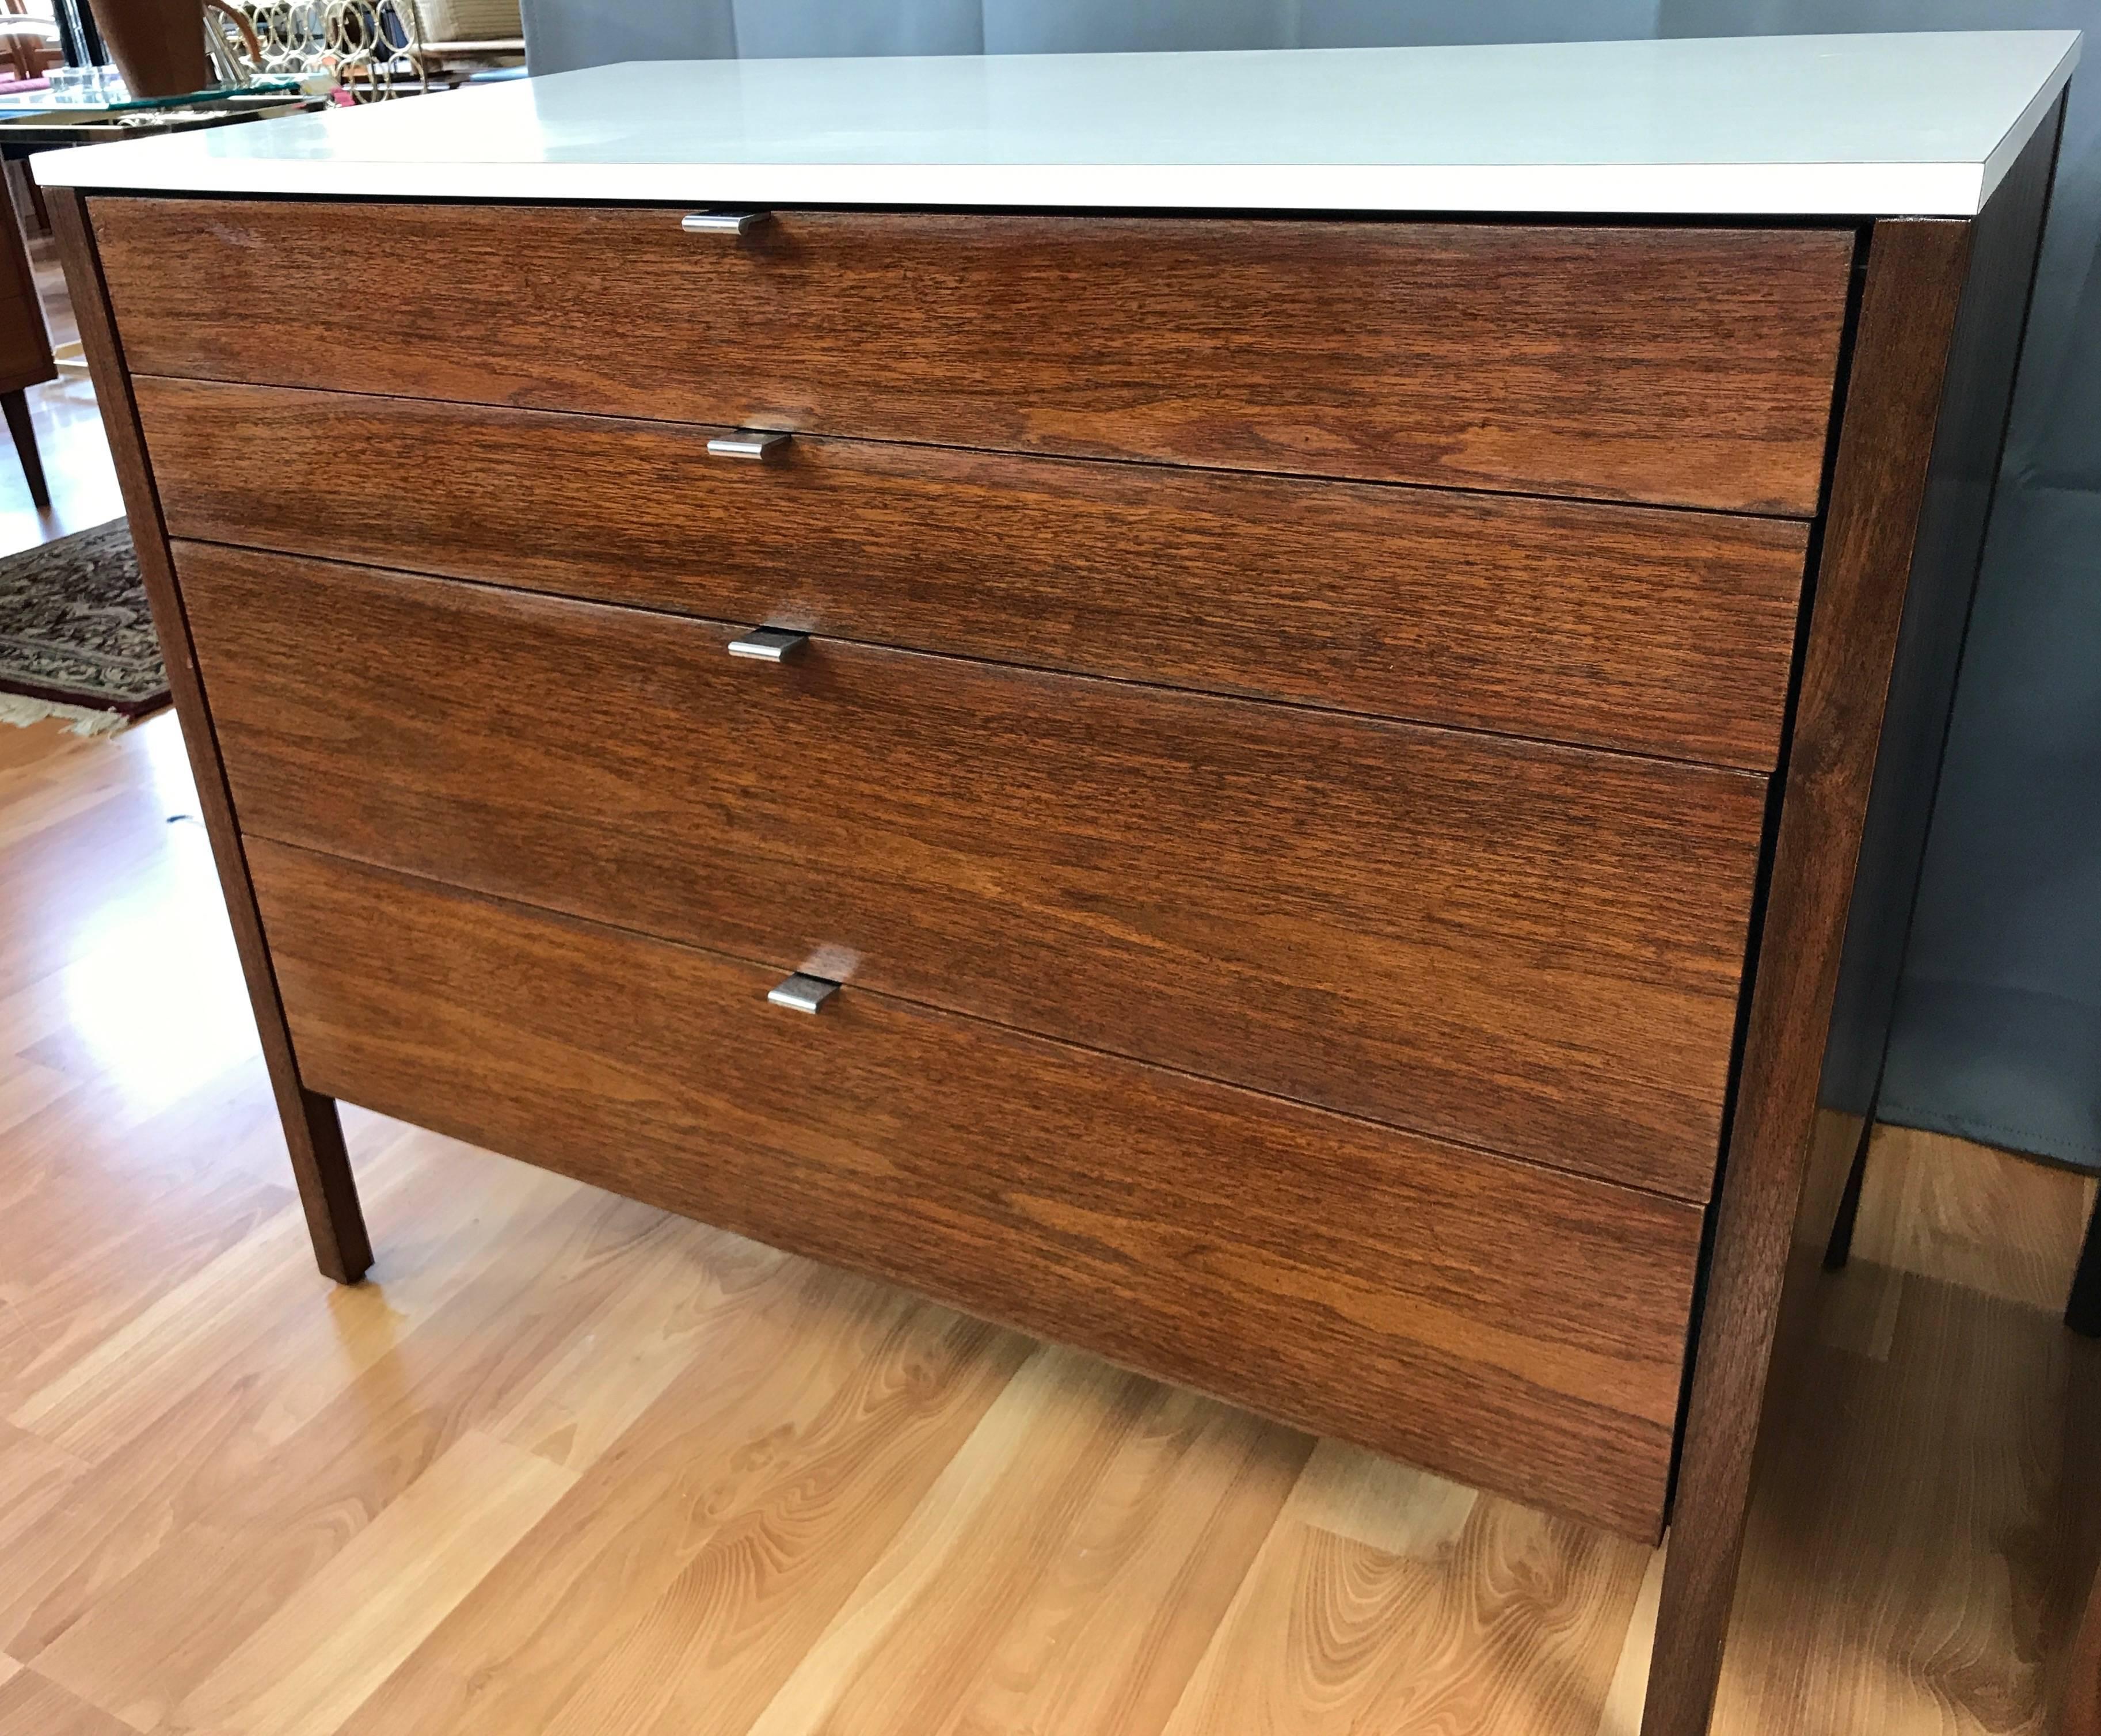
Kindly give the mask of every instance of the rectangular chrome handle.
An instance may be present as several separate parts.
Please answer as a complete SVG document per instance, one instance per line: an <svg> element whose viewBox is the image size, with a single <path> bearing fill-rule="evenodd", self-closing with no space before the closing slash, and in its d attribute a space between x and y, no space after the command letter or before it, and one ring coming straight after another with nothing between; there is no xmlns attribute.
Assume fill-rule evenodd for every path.
<svg viewBox="0 0 2101 1736"><path fill-rule="evenodd" d="M707 450L710 455L763 462L785 449L792 436L786 431L739 429L734 434L712 437L707 441Z"/></svg>
<svg viewBox="0 0 2101 1736"><path fill-rule="evenodd" d="M766 210L742 212L698 212L686 214L681 219L681 229L691 232L729 232L742 236L772 221L772 213Z"/></svg>
<svg viewBox="0 0 2101 1736"><path fill-rule="evenodd" d="M816 1014L828 998L836 992L840 985L834 981L798 972L790 975L768 992L768 1003L811 1014Z"/></svg>
<svg viewBox="0 0 2101 1736"><path fill-rule="evenodd" d="M727 647L731 656L777 663L795 657L807 643L808 634L785 629L761 627L731 641Z"/></svg>

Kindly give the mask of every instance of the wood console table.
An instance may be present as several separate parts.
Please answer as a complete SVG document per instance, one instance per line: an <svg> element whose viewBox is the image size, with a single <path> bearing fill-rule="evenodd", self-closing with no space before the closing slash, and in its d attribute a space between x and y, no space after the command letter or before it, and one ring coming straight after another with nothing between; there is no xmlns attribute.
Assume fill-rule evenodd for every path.
<svg viewBox="0 0 2101 1736"><path fill-rule="evenodd" d="M38 286L11 192L0 179L0 405L33 506L46 510L51 503L26 391L55 378L57 370Z"/></svg>
<svg viewBox="0 0 2101 1736"><path fill-rule="evenodd" d="M357 1101L1639 1538L1672 1534L1646 1730L1692 1736L1710 1716L1761 1423L1785 1416L1789 1347L1871 1098L2010 398L2076 37L2041 33L1576 45L1555 48L635 67L41 160L322 1269L354 1281L370 1260L333 1099Z"/></svg>

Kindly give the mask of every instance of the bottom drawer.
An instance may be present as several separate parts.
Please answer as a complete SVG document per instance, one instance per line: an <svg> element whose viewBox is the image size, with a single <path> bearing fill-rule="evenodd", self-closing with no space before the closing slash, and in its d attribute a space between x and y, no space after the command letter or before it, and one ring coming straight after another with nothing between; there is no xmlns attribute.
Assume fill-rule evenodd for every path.
<svg viewBox="0 0 2101 1736"><path fill-rule="evenodd" d="M305 1084L788 1249L890 1279L959 1307L1513 1496L1651 1540L1661 1530L1701 1222L1695 1208L845 987L813 1018L766 1001L776 974L740 961L254 838L249 856Z"/></svg>

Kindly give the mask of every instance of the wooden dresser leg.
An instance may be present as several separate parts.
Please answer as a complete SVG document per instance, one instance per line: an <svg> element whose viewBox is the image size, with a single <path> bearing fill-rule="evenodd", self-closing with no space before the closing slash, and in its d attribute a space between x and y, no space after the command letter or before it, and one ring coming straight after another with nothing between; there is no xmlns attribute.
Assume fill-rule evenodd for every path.
<svg viewBox="0 0 2101 1736"><path fill-rule="evenodd" d="M55 190L49 202L52 226L117 474L197 793L296 1181L321 1271L340 1283L356 1283L372 1264L372 1252L334 1099L310 1092L303 1084L209 706L187 623L187 616L82 196L70 188Z"/></svg>
<svg viewBox="0 0 2101 1736"><path fill-rule="evenodd" d="M286 1113L281 1100L288 1146L318 1266L324 1274L341 1283L357 1283L372 1265L373 1253L343 1137L335 1100L298 1087L296 1110Z"/></svg>
<svg viewBox="0 0 2101 1736"><path fill-rule="evenodd" d="M2090 1219L2064 1317L2066 1327L2086 1337L2101 1338L2101 1201L2098 1203Z"/></svg>
<svg viewBox="0 0 2101 1736"><path fill-rule="evenodd" d="M19 389L0 394L0 403L33 502L39 509L49 509L51 498L24 391Z"/></svg>
<svg viewBox="0 0 2101 1736"><path fill-rule="evenodd" d="M1858 311L1741 1061L1741 1089L1730 1126L1681 1448L1642 1736L1706 1736L1719 1683L1762 1436L1770 1454L1801 1402L1808 1331L1832 1248L1833 1208L1864 1143L1818 1141L1819 1098L1847 923L1908 597L1928 595L1967 617L1992 501L1961 479L1997 474L2055 157L2056 123L2034 138L1975 223L1940 219L1882 221L1873 228ZM1931 503L1935 537L1922 547L1917 532Z"/></svg>

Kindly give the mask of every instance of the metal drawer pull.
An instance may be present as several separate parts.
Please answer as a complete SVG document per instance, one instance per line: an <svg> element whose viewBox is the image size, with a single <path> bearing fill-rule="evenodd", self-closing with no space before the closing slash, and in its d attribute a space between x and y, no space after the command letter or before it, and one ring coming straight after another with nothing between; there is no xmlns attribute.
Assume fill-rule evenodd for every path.
<svg viewBox="0 0 2101 1736"><path fill-rule="evenodd" d="M807 643L808 634L783 629L761 627L730 642L728 647L730 656L777 663L785 661L797 656Z"/></svg>
<svg viewBox="0 0 2101 1736"><path fill-rule="evenodd" d="M792 436L785 431L740 429L732 435L711 437L706 444L710 455L762 461L784 450Z"/></svg>
<svg viewBox="0 0 2101 1736"><path fill-rule="evenodd" d="M769 1003L814 1015L841 985L835 982L799 972L791 975L770 990L767 997Z"/></svg>
<svg viewBox="0 0 2101 1736"><path fill-rule="evenodd" d="M772 221L773 214L767 210L743 212L697 212L686 214L681 219L681 229L691 232L729 232L742 236Z"/></svg>

